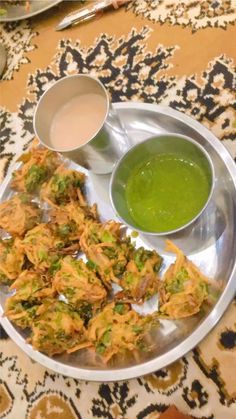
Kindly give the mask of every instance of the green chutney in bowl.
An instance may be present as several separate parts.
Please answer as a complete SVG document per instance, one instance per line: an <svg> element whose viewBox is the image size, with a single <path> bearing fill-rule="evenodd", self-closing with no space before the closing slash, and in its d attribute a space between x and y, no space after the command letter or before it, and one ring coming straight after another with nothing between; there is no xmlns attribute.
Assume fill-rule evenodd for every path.
<svg viewBox="0 0 236 419"><path fill-rule="evenodd" d="M113 172L110 185L110 196L113 207L120 219L132 228L145 233L164 235L176 232L186 227L200 216L208 203L212 194L214 179L214 168L210 157L200 144L190 138L176 134L168 134L150 138L132 148L120 159Z"/></svg>

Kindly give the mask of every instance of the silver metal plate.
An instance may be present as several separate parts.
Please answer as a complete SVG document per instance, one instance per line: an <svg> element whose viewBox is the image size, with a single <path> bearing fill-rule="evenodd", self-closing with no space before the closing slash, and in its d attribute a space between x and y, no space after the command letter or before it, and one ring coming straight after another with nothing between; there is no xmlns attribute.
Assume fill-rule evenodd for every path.
<svg viewBox="0 0 236 419"><path fill-rule="evenodd" d="M61 0L32 0L30 3L29 8L25 8L25 4L22 0L21 3L13 4L8 3L4 1L0 2L0 8L4 9L6 10L6 14L0 16L0 22L4 22L17 21L32 17L36 15L45 11L63 1Z"/></svg>
<svg viewBox="0 0 236 419"><path fill-rule="evenodd" d="M211 331L226 309L233 297L236 289L235 259L236 251L236 237L235 233L236 213L236 168L233 160L226 149L215 136L198 122L183 114L167 107L138 103L118 103L114 105L126 128L129 136L133 144L159 133L168 132L183 134L193 138L197 141L207 150L211 157L214 165L216 177L212 199L200 218L189 227L174 235L169 236L204 273L217 281L222 281L222 292L215 306L190 318L177 321L161 320L161 325L150 337L152 341L152 348L150 352L142 354L137 362L132 357L118 361L111 365L101 365L86 349L70 355L63 355L52 358L34 350L25 340L26 334L18 329L4 316L0 320L2 325L9 335L21 349L37 362L59 373L76 378L97 381L111 381L127 379L153 372L173 362L193 348ZM95 175L72 163L71 167L87 172L87 195L90 203L97 202L102 220L116 218L109 201L109 175ZM173 256L164 252L165 238L141 235L136 240L137 246L143 245L149 248L155 248L164 258L164 271L173 260ZM7 199L11 193L9 188L10 174L5 180L0 191L1 200ZM2 288L0 294L0 315L3 314L5 300L7 296L6 290ZM152 304L141 307L144 313L153 309Z"/></svg>

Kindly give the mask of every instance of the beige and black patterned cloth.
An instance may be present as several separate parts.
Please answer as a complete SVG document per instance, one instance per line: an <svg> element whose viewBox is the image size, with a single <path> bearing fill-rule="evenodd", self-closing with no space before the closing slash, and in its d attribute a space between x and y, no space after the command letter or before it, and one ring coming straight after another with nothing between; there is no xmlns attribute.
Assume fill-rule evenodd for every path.
<svg viewBox="0 0 236 419"><path fill-rule="evenodd" d="M236 73L235 68L236 46L236 0L200 0L196 1L156 0L132 0L129 5L105 14L100 19L59 32L55 32L55 27L65 14L80 6L80 2L64 2L42 14L25 21L2 24L0 28L0 43L4 44L8 53L8 63L0 85L0 178L1 182L17 158L29 145L33 137L32 118L36 104L43 92L58 79L68 74L89 73L100 78L109 91L112 101L137 101L167 105L195 118L207 127L224 143L235 159L236 155ZM217 327L190 353L170 366L145 377L117 383L92 383L68 378L48 370L32 361L10 340L1 328L0 332L0 418L15 419L88 419L93 418L122 419L156 419L171 403L194 418L219 419L236 419L236 302L233 301Z"/></svg>

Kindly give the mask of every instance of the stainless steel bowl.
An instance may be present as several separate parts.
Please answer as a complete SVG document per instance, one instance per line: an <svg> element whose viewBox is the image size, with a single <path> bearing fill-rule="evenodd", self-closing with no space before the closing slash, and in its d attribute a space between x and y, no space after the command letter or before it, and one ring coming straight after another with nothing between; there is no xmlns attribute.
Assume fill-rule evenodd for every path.
<svg viewBox="0 0 236 419"><path fill-rule="evenodd" d="M176 233L190 226L200 216L207 206L212 196L214 185L214 167L211 159L209 155L199 143L188 137L183 135L172 133L166 134L159 134L133 146L117 163L112 173L110 184L110 199L115 212L122 222L143 234L158 235L162 236ZM174 155L184 160L190 160L201 168L209 182L209 194L204 204L192 219L173 230L151 231L141 228L131 215L129 209L126 197L126 189L128 180L135 167L139 166L150 159L154 156L160 156L166 154Z"/></svg>

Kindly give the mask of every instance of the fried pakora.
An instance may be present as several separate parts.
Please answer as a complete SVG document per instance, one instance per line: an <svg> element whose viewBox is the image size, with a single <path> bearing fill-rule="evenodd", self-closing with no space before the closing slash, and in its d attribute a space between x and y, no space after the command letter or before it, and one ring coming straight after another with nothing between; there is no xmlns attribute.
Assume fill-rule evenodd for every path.
<svg viewBox="0 0 236 419"><path fill-rule="evenodd" d="M12 174L13 178L11 184L11 188L21 192L26 192L32 194L37 194L39 191L42 184L49 179L56 169L61 163L61 159L58 153L52 151L45 148L38 148L36 149L31 149L28 153L21 156L21 161L23 161L23 166L22 166Z"/></svg>
<svg viewBox="0 0 236 419"><path fill-rule="evenodd" d="M17 278L21 272L24 264L25 259L23 250L20 239L16 238L15 240L11 239L0 240L0 283L6 284Z"/></svg>
<svg viewBox="0 0 236 419"><path fill-rule="evenodd" d="M65 296L69 304L76 309L80 309L81 316L84 308L84 316L87 318L93 314L102 304L106 298L107 293L100 280L92 270L87 267L83 260L76 260L68 256L61 261L61 267L59 271L57 271L53 280L53 285L57 292Z"/></svg>
<svg viewBox="0 0 236 419"><path fill-rule="evenodd" d="M30 201L30 197L26 194L17 194L10 199L0 204L0 228L5 230L12 235L23 236L25 232L31 229L39 223L42 215L41 211L36 203Z"/></svg>
<svg viewBox="0 0 236 419"><path fill-rule="evenodd" d="M52 285L47 276L43 275L40 273L33 271L26 271L28 270L22 272L16 280L11 284L10 290L16 290L15 294L10 297L6 300L5 311L5 315L18 326L24 329L31 326L36 313L38 307L41 303L43 299L55 296L55 291L52 287Z"/></svg>
<svg viewBox="0 0 236 419"><path fill-rule="evenodd" d="M61 166L55 172L49 181L42 186L40 195L42 199L48 203L53 206L59 206L64 205L72 201L78 201L82 205L87 205L82 193L82 189L85 179L85 175L80 172L75 170L67 169Z"/></svg>
<svg viewBox="0 0 236 419"><path fill-rule="evenodd" d="M56 235L55 232L54 226L50 224L42 223L37 226L31 230L28 231L22 241L22 245L25 253L30 262L33 264L36 269L43 270L50 268L51 264L57 259L59 254L74 253L79 249L79 244L68 246L68 242L66 242Z"/></svg>
<svg viewBox="0 0 236 419"><path fill-rule="evenodd" d="M39 306L36 312L36 316L32 325L32 334L29 341L35 349L40 351L50 356L72 350L76 345L76 350L90 345L87 339L87 332L84 327L83 322L78 313L67 304L62 301L49 299Z"/></svg>
<svg viewBox="0 0 236 419"><path fill-rule="evenodd" d="M81 207L78 202L70 202L70 203L65 205L65 206L53 208L49 214L53 223L56 227L56 234L63 239L68 241L74 241L79 240L82 233L86 224L91 220L96 221L98 217L97 215L96 204L91 207L86 205Z"/></svg>
<svg viewBox="0 0 236 419"><path fill-rule="evenodd" d="M128 263L125 271L119 283L119 285L124 289L118 295L117 297L129 302L142 303L153 295L158 292L159 283L159 279L157 275L160 269L163 260L161 256L155 251L146 250L142 247L134 251L130 261Z"/></svg>
<svg viewBox="0 0 236 419"><path fill-rule="evenodd" d="M160 294L160 314L172 319L179 319L194 315L199 312L204 301L207 300L209 294L208 289L209 281L207 277L201 273L199 269L190 261L186 257L182 251L170 241L168 239L166 250L174 253L177 255L176 262L169 267L164 276L159 290Z"/></svg>
<svg viewBox="0 0 236 419"><path fill-rule="evenodd" d="M129 304L117 303L113 302L104 307L104 308L101 312L91 319L88 325L88 336L89 340L93 345L97 353L102 356L105 362L108 362L115 354L123 354L127 351L133 351L139 349L142 345L144 337L154 324L157 325L158 323L155 317L151 316L147 316L143 317L133 310L131 308Z"/></svg>
<svg viewBox="0 0 236 419"><path fill-rule="evenodd" d="M119 281L119 277L124 271L130 254L133 249L133 247L128 237L121 239L120 223L114 221L110 221L103 224L97 223L90 223L86 225L80 240L81 249L82 249L88 258L90 264L99 274L104 283L109 286L111 281L117 282Z"/></svg>

